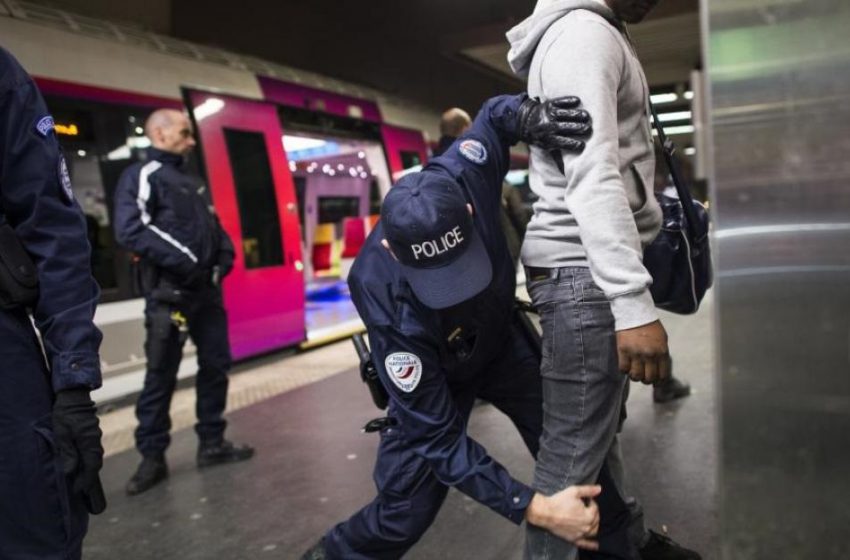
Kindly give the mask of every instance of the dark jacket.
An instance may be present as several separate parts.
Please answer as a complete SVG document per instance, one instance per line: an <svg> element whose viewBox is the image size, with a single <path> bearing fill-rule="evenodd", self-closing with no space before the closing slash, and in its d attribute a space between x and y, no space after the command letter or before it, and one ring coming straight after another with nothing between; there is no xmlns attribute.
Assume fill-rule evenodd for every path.
<svg viewBox="0 0 850 560"><path fill-rule="evenodd" d="M52 374L53 391L79 387L92 389L101 386L101 376L98 352L102 336L92 320L100 291L90 271L90 250L84 216L73 196L67 165L61 153L53 128L53 123L43 99L31 78L8 52L0 48L0 222L8 223L36 265L39 283L39 297L32 313L40 332ZM0 342L13 339L0 331Z"/></svg>
<svg viewBox="0 0 850 560"><path fill-rule="evenodd" d="M484 292L458 309L434 311L417 300L397 263L381 245L383 228L380 222L368 238L348 277L353 301L368 330L373 361L390 396L390 414L398 419L406 442L429 463L440 482L455 487L516 523L521 522L533 492L524 484L512 478L506 469L492 458L483 447L468 435L451 393L460 386L476 386L487 374L496 348L503 348L510 335L515 294L515 273L500 224L501 186L509 165L509 146L516 142L516 112L525 96L504 96L487 101L470 129L441 156L432 159L420 173L432 173L450 177L459 184L475 211L473 222L487 249L493 268L493 281ZM456 320L470 321L478 336L469 355L460 361L447 345L447 328ZM387 370L386 361L399 354L415 361L419 378L412 391L403 390L394 383Z"/></svg>
<svg viewBox="0 0 850 560"><path fill-rule="evenodd" d="M222 277L233 268L234 249L231 241L221 226L212 207L203 196L204 186L200 179L184 172L182 168L183 157L152 148L148 152L148 160L130 165L122 174L115 195L114 227L117 241L157 269L176 285L183 285L200 272L211 270L215 266L221 266Z"/></svg>

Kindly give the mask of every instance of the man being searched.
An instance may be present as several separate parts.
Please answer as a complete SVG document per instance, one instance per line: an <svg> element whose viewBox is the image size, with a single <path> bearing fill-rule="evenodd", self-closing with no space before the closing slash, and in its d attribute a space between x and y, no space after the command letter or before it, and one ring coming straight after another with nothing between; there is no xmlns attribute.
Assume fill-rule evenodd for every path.
<svg viewBox="0 0 850 560"><path fill-rule="evenodd" d="M140 258L140 284L146 300L145 314L147 370L143 389L135 408L139 423L135 435L137 448L144 459L126 486L127 494L134 495L146 491L168 476L164 454L170 442L169 410L186 337L190 335L198 351L196 430L199 439L197 466L202 467L250 459L255 451L251 447L234 445L224 438L226 422L222 416L225 408L228 384L227 374L231 364L226 313L223 305L221 283L233 267L234 249L203 193L205 188L198 179L183 171L184 158L195 144L188 116L176 110L160 109L151 114L145 125L145 131L152 144L146 161L132 164L122 174L115 195L115 231L117 241Z"/></svg>
<svg viewBox="0 0 850 560"><path fill-rule="evenodd" d="M531 453L536 455L542 424L539 358L527 333L521 328L515 307L515 276L499 221L501 186L508 167L508 148L519 140L537 143L545 149L581 149L581 142L572 137L589 133L589 115L575 108L576 99L556 99L542 104L523 96L501 96L487 101L471 126L443 155L432 159L421 172L405 176L391 189L383 203L380 220L354 264L349 277L352 298L368 330L372 359L390 400L374 471L378 496L348 520L335 526L302 558L309 559L396 559L402 557L428 529L452 486L516 524L526 520L584 548L607 548L614 558L626 558L625 534L608 533L606 523L629 515L606 470L601 471L598 486L572 486L548 497L535 492L514 477L465 431L475 398L486 399L510 417Z"/></svg>
<svg viewBox="0 0 850 560"><path fill-rule="evenodd" d="M667 378L670 368L666 331L660 322L649 289L652 279L642 262L642 248L652 241L660 229L662 213L652 191L654 166L653 143L648 116L649 88L624 24L640 22L659 0L539 0L532 16L507 33L512 46L507 59L516 73L527 80L529 95L546 98L576 91L594 117L594 133L583 152L553 153L531 146L530 187L539 196L521 252L532 300L541 313L543 332L544 434L535 471L534 487L545 494L554 494L571 485L592 482L612 450L628 379L650 383ZM574 544L531 525L527 531L526 558L574 559L579 554ZM639 544L642 558L696 559L700 556L655 533L646 533Z"/></svg>
<svg viewBox="0 0 850 560"><path fill-rule="evenodd" d="M101 431L90 392L102 384L98 351L102 335L92 322L99 291L90 271L90 252L84 215L75 200L67 166L56 139L53 121L33 80L7 51L0 48L0 558L11 560L79 560L90 513L100 513L106 507L98 475L102 462ZM30 313L41 336L42 349L30 318Z"/></svg>

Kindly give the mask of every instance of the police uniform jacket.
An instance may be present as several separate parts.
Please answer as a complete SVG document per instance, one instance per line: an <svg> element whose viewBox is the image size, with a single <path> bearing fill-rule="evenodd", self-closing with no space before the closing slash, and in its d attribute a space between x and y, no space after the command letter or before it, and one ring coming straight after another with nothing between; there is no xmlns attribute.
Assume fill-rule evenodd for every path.
<svg viewBox="0 0 850 560"><path fill-rule="evenodd" d="M32 79L8 52L0 48L0 223L8 223L36 266L39 284L39 297L32 311L35 323L40 332L51 372L53 391L75 388L97 389L101 383L98 351L102 336L92 321L100 290L90 272L90 252L84 216L74 198L67 166L55 135L53 121ZM6 344L16 338L0 329L0 344L7 350Z"/></svg>
<svg viewBox="0 0 850 560"><path fill-rule="evenodd" d="M502 181L509 164L509 146L516 142L516 113L525 96L504 96L488 101L477 116L470 130L461 137L441 156L432 159L422 171L450 177L458 183L474 209L473 223L487 248L493 268L493 279L487 290L468 304L460 305L462 317L451 317L452 310L435 311L419 302L409 287L397 262L380 244L384 235L381 223L377 224L352 267L349 283L353 301L368 330L373 361L390 396L390 415L398 420L401 435L415 452L426 459L440 481L456 488L516 523L520 523L533 493L526 485L516 480L473 439L468 436L452 396L456 389L478 383L487 373L487 365L505 344L512 320L515 295L515 273L500 225L499 214ZM476 335L463 359L449 346L447 330L453 328L455 321L472 321Z"/></svg>
<svg viewBox="0 0 850 560"><path fill-rule="evenodd" d="M221 226L212 207L204 196L205 187L200 179L182 171L183 157L150 147L147 161L131 164L122 174L115 192L114 226L117 241L155 266L176 285L180 285L200 270L209 270L220 265L222 277L233 267L234 251L232 242Z"/></svg>

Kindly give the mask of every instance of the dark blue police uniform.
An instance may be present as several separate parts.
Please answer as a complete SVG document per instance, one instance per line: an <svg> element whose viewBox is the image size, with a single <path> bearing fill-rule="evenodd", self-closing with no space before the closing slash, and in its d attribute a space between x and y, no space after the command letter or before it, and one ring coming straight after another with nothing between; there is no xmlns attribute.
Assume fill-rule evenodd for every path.
<svg viewBox="0 0 850 560"><path fill-rule="evenodd" d="M102 335L92 322L99 291L89 269L90 253L84 216L73 197L66 165L53 130L53 121L33 81L9 53L0 48L0 224L8 223L36 265L40 291L31 313L41 334L47 362L25 309L0 310L0 510L0 559L79 559L89 517L80 494L70 494L54 436L51 414L55 393L71 389L96 389L101 383L98 351Z"/></svg>
<svg viewBox="0 0 850 560"><path fill-rule="evenodd" d="M492 281L482 293L459 305L438 311L424 305L414 294L399 264L381 244L385 225L380 222L368 238L348 277L352 298L368 330L372 359L390 396L388 414L395 424L384 427L373 476L379 493L375 500L325 535L322 546L327 557L350 559L399 559L421 537L435 517L451 485L515 523L521 523L534 491L516 479L465 431L475 398L487 400L508 415L519 431L529 451L536 456L542 425L542 399L538 356L515 318L515 271L499 221L502 180L509 167L509 146L516 142L516 113L525 96L504 96L487 101L468 132L458 139L444 154L431 160L417 178L421 183L448 178L458 184L474 210L473 223L492 264ZM422 251L440 251L439 243Z"/></svg>
<svg viewBox="0 0 850 560"><path fill-rule="evenodd" d="M198 422L195 427L202 445L215 445L222 441L226 423L223 418L228 384L227 374L231 364L226 316L220 287L212 282L214 268L224 277L233 267L234 247L203 194L204 186L199 179L182 171L183 157L150 147L147 161L133 164L123 172L115 193L115 231L118 242L141 257L146 303L145 314L147 371L143 391L138 400L136 411L139 423L136 433L137 448L144 457L163 455L170 442L170 406L186 336L190 335L197 348L199 369L196 382Z"/></svg>

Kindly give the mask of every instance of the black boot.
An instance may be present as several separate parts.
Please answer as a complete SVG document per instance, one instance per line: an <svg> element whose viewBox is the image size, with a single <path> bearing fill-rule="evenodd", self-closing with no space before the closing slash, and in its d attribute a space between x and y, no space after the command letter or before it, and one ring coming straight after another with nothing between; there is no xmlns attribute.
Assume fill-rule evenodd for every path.
<svg viewBox="0 0 850 560"><path fill-rule="evenodd" d="M246 445L235 445L231 442L223 439L221 442L213 444L201 444L198 450L197 459L197 466L201 468L222 464L242 461L250 459L254 454L254 449Z"/></svg>
<svg viewBox="0 0 850 560"><path fill-rule="evenodd" d="M691 393L691 388L689 384L676 378L671 375L665 380L653 386L653 400L657 403L664 403L689 396Z"/></svg>
<svg viewBox="0 0 850 560"><path fill-rule="evenodd" d="M131 496L143 493L168 477L168 469L163 455L156 455L154 456L144 457L136 472L128 482L125 488L127 494Z"/></svg>
<svg viewBox="0 0 850 560"><path fill-rule="evenodd" d="M646 544L640 550L640 556L641 560L701 560L701 556L697 552L684 548L665 535L660 534L651 530L649 532L650 537Z"/></svg>
<svg viewBox="0 0 850 560"><path fill-rule="evenodd" d="M300 560L326 560L327 558L324 547L323 542L323 538L315 544L307 551L303 554Z"/></svg>

